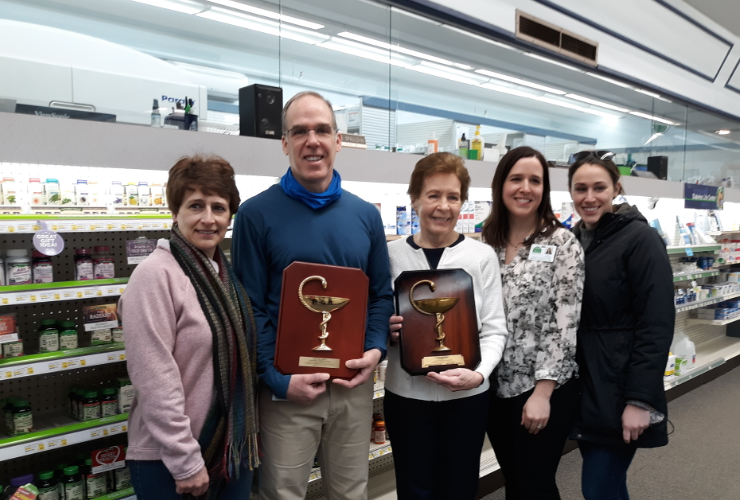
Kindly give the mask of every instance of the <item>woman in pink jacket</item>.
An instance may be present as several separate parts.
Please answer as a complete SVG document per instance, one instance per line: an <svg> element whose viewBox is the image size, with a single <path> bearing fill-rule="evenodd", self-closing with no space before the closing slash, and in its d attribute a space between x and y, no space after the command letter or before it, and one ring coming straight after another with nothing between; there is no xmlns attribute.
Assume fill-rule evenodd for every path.
<svg viewBox="0 0 740 500"><path fill-rule="evenodd" d="M154 252L138 265L120 302L125 334L129 375L137 392L129 416L129 443L127 459L138 500L176 500L186 494L221 500L249 498L254 467L258 466L257 447L257 420L255 408L255 329L248 297L219 246L240 201L232 167L222 158L181 158L170 171L166 194L174 222L170 239L160 239Z"/></svg>

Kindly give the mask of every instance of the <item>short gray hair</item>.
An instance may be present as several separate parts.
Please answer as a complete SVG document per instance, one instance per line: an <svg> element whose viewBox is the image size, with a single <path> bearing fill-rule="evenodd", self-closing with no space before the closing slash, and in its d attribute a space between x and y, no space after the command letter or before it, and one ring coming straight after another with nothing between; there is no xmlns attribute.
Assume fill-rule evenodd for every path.
<svg viewBox="0 0 740 500"><path fill-rule="evenodd" d="M336 117L331 103L319 93L312 91L302 91L290 98L283 108L281 117L282 125L282 133L284 137L288 133L287 124L287 120L286 118L289 107L296 101L307 96L313 96L325 102L331 112L332 118L332 125L335 131L337 130L337 126Z"/></svg>

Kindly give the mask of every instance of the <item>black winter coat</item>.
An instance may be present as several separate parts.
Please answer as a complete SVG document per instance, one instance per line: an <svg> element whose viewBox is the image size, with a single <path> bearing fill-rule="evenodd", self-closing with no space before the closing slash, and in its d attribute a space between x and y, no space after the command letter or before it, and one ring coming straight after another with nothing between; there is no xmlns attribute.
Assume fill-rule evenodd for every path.
<svg viewBox="0 0 740 500"><path fill-rule="evenodd" d="M593 240L585 251L585 281L580 324L577 334L577 359L579 366L582 392L580 410L570 438L608 445L649 448L667 445L667 407L663 378L674 330L675 314L672 273L665 246L661 238L636 208L625 204L615 207L616 213L605 213L600 220ZM644 402L666 415L664 422L648 427L639 438L628 445L623 442L621 416L629 399ZM580 237L580 226L576 225L573 232Z"/></svg>

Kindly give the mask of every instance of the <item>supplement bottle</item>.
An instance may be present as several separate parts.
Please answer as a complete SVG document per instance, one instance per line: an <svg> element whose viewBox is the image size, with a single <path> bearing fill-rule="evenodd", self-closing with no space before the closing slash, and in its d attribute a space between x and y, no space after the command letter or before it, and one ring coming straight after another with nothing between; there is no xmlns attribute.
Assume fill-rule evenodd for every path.
<svg viewBox="0 0 740 500"><path fill-rule="evenodd" d="M5 259L6 267L6 273L7 285L23 285L32 283L32 278L31 261L27 255L27 251L23 249L11 249L7 251L7 258Z"/></svg>
<svg viewBox="0 0 740 500"><path fill-rule="evenodd" d="M104 417L110 416L114 416L118 414L118 404L116 396L116 392L115 388L108 387L102 390L101 407L101 416Z"/></svg>
<svg viewBox="0 0 740 500"><path fill-rule="evenodd" d="M22 339L18 339L17 341L8 342L2 344L2 358L19 357L24 356L24 353Z"/></svg>
<svg viewBox="0 0 740 500"><path fill-rule="evenodd" d="M97 390L86 390L81 401L81 420L86 421L93 420L101 418L101 406Z"/></svg>
<svg viewBox="0 0 740 500"><path fill-rule="evenodd" d="M124 341L123 330L122 325L118 327L112 328L112 342L117 343L123 343Z"/></svg>
<svg viewBox="0 0 740 500"><path fill-rule="evenodd" d="M85 460L84 472L85 480L85 491L86 499L90 500L106 494L108 493L107 478L105 473L94 474L92 471L92 461L90 457Z"/></svg>
<svg viewBox="0 0 740 500"><path fill-rule="evenodd" d="M84 489L82 477L79 471L79 466L70 466L65 468L64 469L64 475L61 481L63 488L65 500L84 500Z"/></svg>
<svg viewBox="0 0 740 500"><path fill-rule="evenodd" d="M111 279L115 277L115 262L109 246L95 246L93 249L93 253L92 257L93 261L93 272L95 279Z"/></svg>
<svg viewBox="0 0 740 500"><path fill-rule="evenodd" d="M12 413L14 406L13 404L15 400L20 399L16 396L10 396L5 399L5 403L3 407L4 425L4 429L8 434L12 434L13 421L12 418Z"/></svg>
<svg viewBox="0 0 740 500"><path fill-rule="evenodd" d="M94 279L93 264L92 257L89 250L84 248L75 250L74 262L75 260L75 279L78 281Z"/></svg>
<svg viewBox="0 0 740 500"><path fill-rule="evenodd" d="M48 352L54 352L59 350L59 332L58 332L56 320L52 319L43 319L39 329L39 352L43 353Z"/></svg>
<svg viewBox="0 0 740 500"><path fill-rule="evenodd" d="M32 262L32 267L33 283L49 283L53 282L53 268L51 256L48 256L35 250L32 253L33 257Z"/></svg>
<svg viewBox="0 0 740 500"><path fill-rule="evenodd" d="M114 485L115 491L120 491L130 487L131 485L130 471L127 466L123 468L116 469L112 472L114 472ZM124 451L127 453L127 446Z"/></svg>
<svg viewBox="0 0 740 500"><path fill-rule="evenodd" d="M4 261L2 257L0 257L0 286L6 286L5 273L5 266Z"/></svg>
<svg viewBox="0 0 740 500"><path fill-rule="evenodd" d="M59 341L60 349L64 350L71 349L78 349L78 338L77 331L75 327L75 323L72 321L63 321L61 324L61 331L59 334Z"/></svg>
<svg viewBox="0 0 740 500"><path fill-rule="evenodd" d="M38 485L39 493L38 500L61 500L60 497L59 483L52 470L40 472L39 475Z"/></svg>
<svg viewBox="0 0 740 500"><path fill-rule="evenodd" d="M12 414L12 434L16 435L28 433L32 432L33 428L33 417L31 408L27 400L22 399L14 400Z"/></svg>
<svg viewBox="0 0 740 500"><path fill-rule="evenodd" d="M375 426L374 443L377 444L384 444L386 441L386 429L384 421L381 420L376 422Z"/></svg>
<svg viewBox="0 0 740 500"><path fill-rule="evenodd" d="M76 391L80 388L77 386L71 386L68 395L68 409L69 413L73 418L77 418L76 410L77 404L77 396Z"/></svg>

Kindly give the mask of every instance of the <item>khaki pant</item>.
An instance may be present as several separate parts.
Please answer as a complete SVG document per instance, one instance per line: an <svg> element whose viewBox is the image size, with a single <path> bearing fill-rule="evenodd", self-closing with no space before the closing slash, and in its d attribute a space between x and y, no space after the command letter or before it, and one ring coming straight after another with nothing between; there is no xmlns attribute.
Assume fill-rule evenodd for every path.
<svg viewBox="0 0 740 500"><path fill-rule="evenodd" d="M327 391L309 405L303 405L287 401L273 401L270 389L263 386L260 395L260 440L261 462L259 469L260 500L301 500L305 498L309 477L317 450L321 470L324 493L328 500L367 500L368 461L373 402L373 384L368 382L351 390L329 383Z"/></svg>

